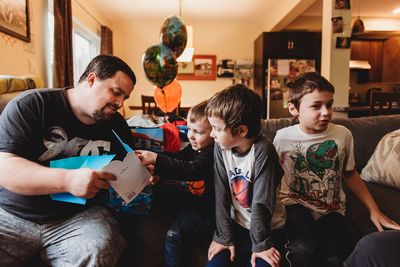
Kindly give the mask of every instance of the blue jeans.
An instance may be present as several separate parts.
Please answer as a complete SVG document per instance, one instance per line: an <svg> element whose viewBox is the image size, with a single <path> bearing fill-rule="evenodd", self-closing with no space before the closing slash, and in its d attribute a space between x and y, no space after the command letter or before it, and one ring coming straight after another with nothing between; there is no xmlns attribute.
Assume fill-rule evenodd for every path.
<svg viewBox="0 0 400 267"><path fill-rule="evenodd" d="M188 208L183 208L178 215L178 216L174 223L168 231L166 236L164 252L165 256L165 267L172 267L179 266L182 262L183 257L186 253L186 248L190 245L193 238L201 236L205 236L209 235L211 240L211 235L213 228L213 224L210 219L207 218Z"/></svg>
<svg viewBox="0 0 400 267"><path fill-rule="evenodd" d="M229 250L225 250L218 254L214 256L212 260L207 263L206 267L245 267L251 267L252 243L250 237L249 230L244 228L238 224L234 223L233 230L234 230L236 255L234 263L230 261L230 254ZM281 254L281 266L285 266L282 261L284 261L284 244L286 239L284 229L272 231L272 239L274 243L276 249L278 249ZM256 260L256 267L266 267L270 266L267 262L262 259L258 258Z"/></svg>

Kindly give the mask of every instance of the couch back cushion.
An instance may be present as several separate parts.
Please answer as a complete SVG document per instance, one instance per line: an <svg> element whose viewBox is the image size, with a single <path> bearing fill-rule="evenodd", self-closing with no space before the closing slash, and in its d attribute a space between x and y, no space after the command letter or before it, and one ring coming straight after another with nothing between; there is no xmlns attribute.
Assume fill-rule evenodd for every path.
<svg viewBox="0 0 400 267"><path fill-rule="evenodd" d="M341 118L333 119L332 122L346 127L351 131L354 139L354 155L356 164L356 168L360 173L373 153L377 144L384 135L395 130L400 129L400 115L387 115L385 116L380 116L356 118ZM262 121L262 133L269 137L271 141L274 139L277 130L295 124L295 120L291 118L282 118L280 119L271 119Z"/></svg>

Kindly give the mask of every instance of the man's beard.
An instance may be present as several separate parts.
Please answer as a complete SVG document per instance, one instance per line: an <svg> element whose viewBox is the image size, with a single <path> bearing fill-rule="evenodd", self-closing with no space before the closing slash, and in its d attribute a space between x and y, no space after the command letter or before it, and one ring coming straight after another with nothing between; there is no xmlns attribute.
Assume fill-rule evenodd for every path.
<svg viewBox="0 0 400 267"><path fill-rule="evenodd" d="M114 114L110 114L107 118L105 111L104 110L108 107L106 106L103 107L98 110L95 110L92 115L95 120L95 121L99 122L103 122L109 119ZM117 109L118 107L111 105L110 104L110 109Z"/></svg>
<svg viewBox="0 0 400 267"><path fill-rule="evenodd" d="M96 122L104 122L106 120L104 112L104 109L107 107L101 107L103 108L94 111L92 115Z"/></svg>

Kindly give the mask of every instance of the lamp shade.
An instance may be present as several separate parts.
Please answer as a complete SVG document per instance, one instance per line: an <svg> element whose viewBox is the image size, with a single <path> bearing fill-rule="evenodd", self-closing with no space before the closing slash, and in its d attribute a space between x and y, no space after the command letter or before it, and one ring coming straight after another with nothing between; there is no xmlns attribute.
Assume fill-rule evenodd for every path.
<svg viewBox="0 0 400 267"><path fill-rule="evenodd" d="M365 29L363 21L359 18L357 18L354 22L352 28L352 34L358 34L364 32Z"/></svg>

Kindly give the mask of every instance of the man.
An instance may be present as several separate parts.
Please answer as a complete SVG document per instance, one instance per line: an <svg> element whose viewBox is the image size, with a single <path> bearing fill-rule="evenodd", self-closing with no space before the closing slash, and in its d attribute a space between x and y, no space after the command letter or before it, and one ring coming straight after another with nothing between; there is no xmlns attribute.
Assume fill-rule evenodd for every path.
<svg viewBox="0 0 400 267"><path fill-rule="evenodd" d="M54 266L114 266L126 243L118 231L118 224L102 203L112 180L117 180L114 175L107 172L85 168L72 170L52 168L48 167L51 160L83 155L120 154L124 151L111 131L116 131L126 143L130 144L129 129L123 117L117 112L132 91L136 82L135 74L127 64L117 57L108 55L101 55L94 58L80 78L78 85L74 88L33 90L24 93L9 103L0 117L0 266L23 266L31 256L40 253L41 259ZM86 205L82 205L52 200L50 194L68 192L78 197L88 198Z"/></svg>

